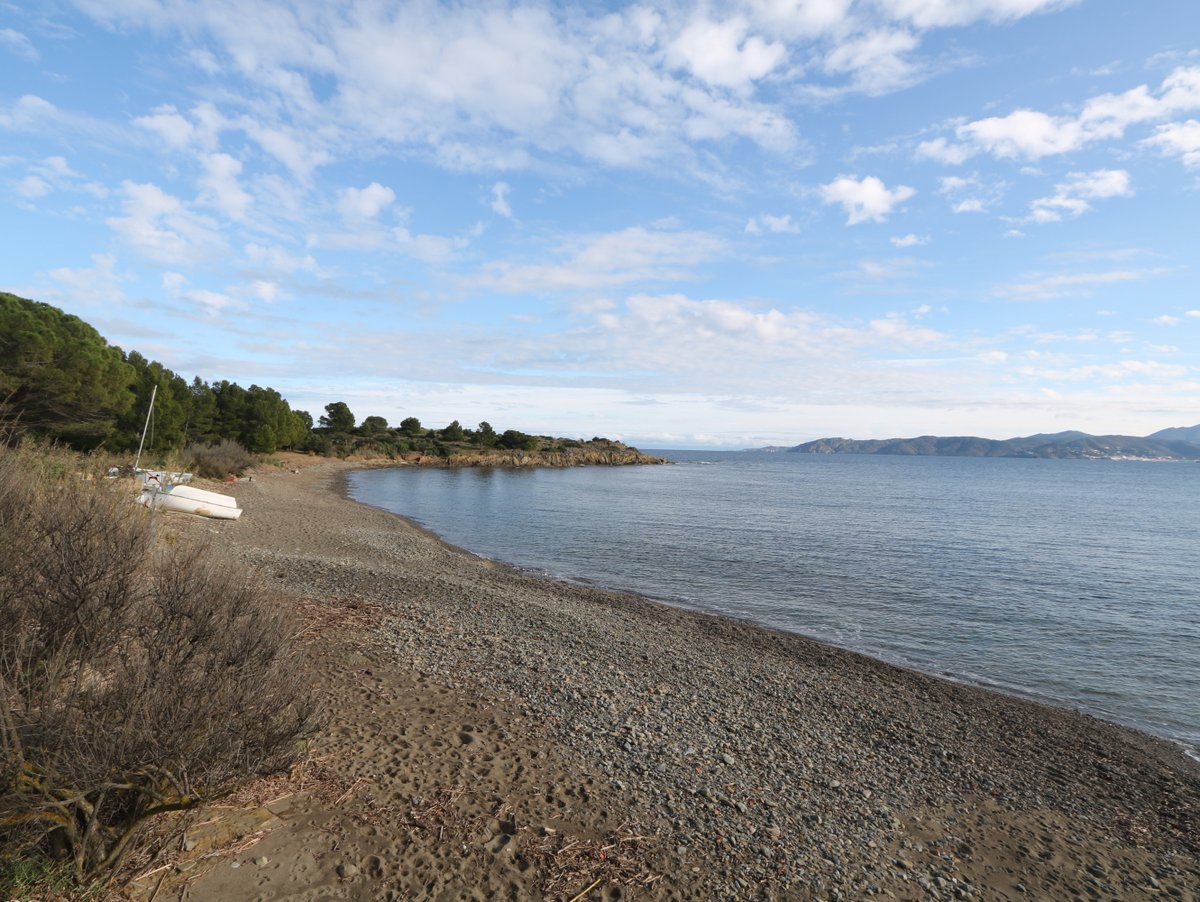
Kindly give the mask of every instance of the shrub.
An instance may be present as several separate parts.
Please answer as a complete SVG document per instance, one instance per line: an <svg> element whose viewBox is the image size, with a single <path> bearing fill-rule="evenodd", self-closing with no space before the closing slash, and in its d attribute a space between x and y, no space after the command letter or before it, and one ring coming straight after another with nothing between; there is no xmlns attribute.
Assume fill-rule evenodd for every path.
<svg viewBox="0 0 1200 902"><path fill-rule="evenodd" d="M314 723L314 713L283 620L265 602L263 592L243 576L214 565L201 547L152 547L147 513L102 481L90 482L31 463L27 452L0 449L0 659L0 845L12 855L35 850L69 859L78 878L89 880L112 873L143 823L158 813L194 807L231 789L240 779L281 769L291 762Z"/></svg>
<svg viewBox="0 0 1200 902"><path fill-rule="evenodd" d="M239 474L255 462L255 457L236 441L225 439L214 445L193 444L188 446L183 453L182 457L185 467L201 476L213 478L221 478L229 474Z"/></svg>

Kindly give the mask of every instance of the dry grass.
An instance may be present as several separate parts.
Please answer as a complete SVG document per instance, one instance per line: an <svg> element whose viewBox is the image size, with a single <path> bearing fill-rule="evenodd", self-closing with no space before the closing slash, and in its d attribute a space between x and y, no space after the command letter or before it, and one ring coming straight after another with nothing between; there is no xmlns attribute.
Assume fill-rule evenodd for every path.
<svg viewBox="0 0 1200 902"><path fill-rule="evenodd" d="M261 588L237 572L215 566L201 547L152 542L148 516L105 480L83 480L69 456L0 448L0 670L0 846L67 857L82 880L112 873L147 820L170 811L188 809L226 792L240 780L289 766L313 724L314 707L284 620L266 604Z"/></svg>

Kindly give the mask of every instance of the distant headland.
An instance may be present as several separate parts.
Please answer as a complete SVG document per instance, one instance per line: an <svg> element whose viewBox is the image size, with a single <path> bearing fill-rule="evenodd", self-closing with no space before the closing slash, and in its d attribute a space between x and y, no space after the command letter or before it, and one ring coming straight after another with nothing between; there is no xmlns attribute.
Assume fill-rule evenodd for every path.
<svg viewBox="0 0 1200 902"><path fill-rule="evenodd" d="M969 436L940 437L928 435L906 438L859 440L840 438L824 438L783 449L788 452L818 454L859 454L1067 459L1156 460L1200 460L1200 424L1194 426L1164 429L1146 436L1094 435L1078 431L1034 435L998 440Z"/></svg>

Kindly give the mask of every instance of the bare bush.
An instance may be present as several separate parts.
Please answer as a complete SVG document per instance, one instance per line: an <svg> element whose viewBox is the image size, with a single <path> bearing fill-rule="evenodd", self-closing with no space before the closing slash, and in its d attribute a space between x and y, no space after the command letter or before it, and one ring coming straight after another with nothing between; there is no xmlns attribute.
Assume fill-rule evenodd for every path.
<svg viewBox="0 0 1200 902"><path fill-rule="evenodd" d="M200 547L153 548L146 513L106 485L38 465L29 453L0 449L0 658L0 842L10 849L36 847L70 858L79 877L90 879L112 872L143 822L158 813L192 807L232 789L241 778L274 772L292 762L313 723L313 711L283 622L251 581L211 563Z"/></svg>
<svg viewBox="0 0 1200 902"><path fill-rule="evenodd" d="M220 478L230 474L238 474L256 462L256 458L235 440L223 439L219 443L211 445L191 444L182 452L182 459L185 467L203 477Z"/></svg>

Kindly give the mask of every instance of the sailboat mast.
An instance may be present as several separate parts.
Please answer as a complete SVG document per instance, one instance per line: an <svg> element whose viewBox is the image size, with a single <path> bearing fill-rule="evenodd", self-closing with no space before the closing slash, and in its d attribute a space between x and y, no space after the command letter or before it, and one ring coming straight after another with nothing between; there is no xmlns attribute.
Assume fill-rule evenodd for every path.
<svg viewBox="0 0 1200 902"><path fill-rule="evenodd" d="M152 386L152 394L149 407L140 441L134 467L135 473L139 465L145 439L149 426L157 391L157 384Z"/></svg>

